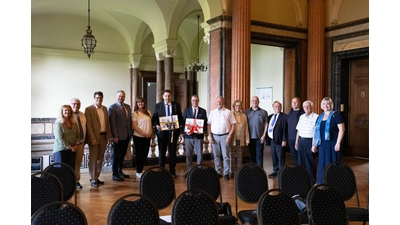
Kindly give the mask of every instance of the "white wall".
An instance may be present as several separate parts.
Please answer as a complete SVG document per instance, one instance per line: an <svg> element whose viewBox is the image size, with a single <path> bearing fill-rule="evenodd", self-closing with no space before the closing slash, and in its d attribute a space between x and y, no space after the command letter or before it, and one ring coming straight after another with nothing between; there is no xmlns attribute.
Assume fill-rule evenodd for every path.
<svg viewBox="0 0 400 225"><path fill-rule="evenodd" d="M116 92L121 89L125 91L127 95L125 102L130 104L130 77L129 62L127 58L125 62L116 56L113 61L109 55L103 59L88 59L83 52L60 51L50 50L44 53L39 49L32 49L31 62L31 118L38 118L57 117L58 111L63 104L69 104L71 98L76 97L80 98L82 104L81 111L84 111L85 107L94 103L93 94L97 91L102 91L104 95L103 105L108 106L116 101ZM76 58L68 57L67 53L74 55L79 54L84 56ZM58 55L53 55L58 52Z"/></svg>
<svg viewBox="0 0 400 225"><path fill-rule="evenodd" d="M280 101L283 105L283 70L284 68L283 64L284 58L283 52L284 53L283 49L279 47L268 46L255 44L251 44L251 70L250 97L255 96L258 88L272 87L272 102L260 102L259 106L268 112L268 114L273 113L272 104L275 101ZM245 110L251 106L244 106Z"/></svg>

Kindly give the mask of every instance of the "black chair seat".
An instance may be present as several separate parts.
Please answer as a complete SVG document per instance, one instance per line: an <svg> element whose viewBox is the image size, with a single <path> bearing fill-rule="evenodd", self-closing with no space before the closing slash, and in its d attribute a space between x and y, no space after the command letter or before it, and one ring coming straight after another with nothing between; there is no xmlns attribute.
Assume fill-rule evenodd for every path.
<svg viewBox="0 0 400 225"><path fill-rule="evenodd" d="M368 210L364 208L352 207L347 207L346 210L347 215L349 219L349 221L369 221L369 212Z"/></svg>
<svg viewBox="0 0 400 225"><path fill-rule="evenodd" d="M219 216L220 222L220 224L223 225L232 225L237 224L237 218L231 215L221 215Z"/></svg>
<svg viewBox="0 0 400 225"><path fill-rule="evenodd" d="M238 213L238 217L243 224L258 224L257 215L256 210L243 210L239 212Z"/></svg>

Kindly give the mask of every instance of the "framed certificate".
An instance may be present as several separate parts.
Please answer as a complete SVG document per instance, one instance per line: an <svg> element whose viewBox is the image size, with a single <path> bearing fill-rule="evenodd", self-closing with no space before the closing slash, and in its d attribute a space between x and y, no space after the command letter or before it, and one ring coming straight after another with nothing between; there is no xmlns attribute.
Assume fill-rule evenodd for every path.
<svg viewBox="0 0 400 225"><path fill-rule="evenodd" d="M177 129L179 129L179 121L177 115L171 115L173 116L169 116L159 117L160 127L162 131L167 130L171 130L172 128Z"/></svg>
<svg viewBox="0 0 400 225"><path fill-rule="evenodd" d="M187 132L191 131L190 132L192 133L201 134L203 133L204 121L203 119L200 119L186 118L184 131Z"/></svg>

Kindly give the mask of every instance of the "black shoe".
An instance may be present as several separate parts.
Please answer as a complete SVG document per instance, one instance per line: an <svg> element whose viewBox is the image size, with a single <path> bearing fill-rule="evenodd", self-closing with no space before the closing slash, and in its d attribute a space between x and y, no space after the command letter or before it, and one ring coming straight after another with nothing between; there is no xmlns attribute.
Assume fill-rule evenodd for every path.
<svg viewBox="0 0 400 225"><path fill-rule="evenodd" d="M122 178L129 178L130 176L125 174L121 172L120 171L119 176Z"/></svg>
<svg viewBox="0 0 400 225"><path fill-rule="evenodd" d="M230 177L227 173L225 176L224 174L224 179L227 180L231 179L230 178Z"/></svg>
<svg viewBox="0 0 400 225"><path fill-rule="evenodd" d="M268 174L269 179L270 178L277 177L277 173L276 172L272 172L274 173Z"/></svg>
<svg viewBox="0 0 400 225"><path fill-rule="evenodd" d="M219 178L222 178L222 175L220 174L218 174Z"/></svg>
<svg viewBox="0 0 400 225"><path fill-rule="evenodd" d="M174 173L171 174L173 178L177 178L177 175Z"/></svg>
<svg viewBox="0 0 400 225"><path fill-rule="evenodd" d="M78 189L82 189L83 188L81 184L78 182L76 184L76 188Z"/></svg>
<svg viewBox="0 0 400 225"><path fill-rule="evenodd" d="M186 173L184 176L185 180L186 179L188 174Z"/></svg>
<svg viewBox="0 0 400 225"><path fill-rule="evenodd" d="M96 182L98 185L104 185L105 182L98 179Z"/></svg>
<svg viewBox="0 0 400 225"><path fill-rule="evenodd" d="M112 175L112 180L117 181L124 181L124 178L121 177L117 175Z"/></svg>
<svg viewBox="0 0 400 225"><path fill-rule="evenodd" d="M234 178L234 173L232 173L231 176L231 178Z"/></svg>
<svg viewBox="0 0 400 225"><path fill-rule="evenodd" d="M92 182L91 185L93 187L99 187L98 183L96 182Z"/></svg>

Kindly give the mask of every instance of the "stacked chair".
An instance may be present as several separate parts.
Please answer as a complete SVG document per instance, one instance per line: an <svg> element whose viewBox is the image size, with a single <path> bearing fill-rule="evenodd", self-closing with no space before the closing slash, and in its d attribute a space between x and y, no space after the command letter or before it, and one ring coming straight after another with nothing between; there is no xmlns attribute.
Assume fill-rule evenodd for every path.
<svg viewBox="0 0 400 225"><path fill-rule="evenodd" d="M348 225L348 221L345 204L342 197L336 189L327 184L320 184L313 187L310 191L307 197L307 211L309 219L309 225Z"/></svg>
<svg viewBox="0 0 400 225"><path fill-rule="evenodd" d="M270 189L262 195L258 203L257 209L257 213L258 223L261 225L300 225L300 219L298 213L298 209L292 197L284 191L280 189Z"/></svg>
<svg viewBox="0 0 400 225"><path fill-rule="evenodd" d="M140 194L150 198L155 205L158 210L166 209L174 201L176 197L175 190L175 186L174 179L169 171L162 167L158 166L153 166L145 171L142 175L140 181ZM170 224L170 223L160 218L160 225L166 224Z"/></svg>
<svg viewBox="0 0 400 225"><path fill-rule="evenodd" d="M45 205L39 209L32 215L31 220L31 225L55 224L60 225L88 225L87 220L85 215L81 209L77 206L69 202L65 201L56 201Z"/></svg>
<svg viewBox="0 0 400 225"><path fill-rule="evenodd" d="M310 176L306 169L302 166L297 164L289 164L284 166L279 170L278 175L278 187L287 193L291 196L298 195L305 200L309 192L313 186L312 185ZM299 213L301 224L308 224L308 217L306 212L302 213Z"/></svg>
<svg viewBox="0 0 400 225"><path fill-rule="evenodd" d="M44 172L39 172L31 175L31 216L40 208L45 205L52 202L59 201L63 201L63 190L61 182L56 176L50 173Z"/></svg>
<svg viewBox="0 0 400 225"><path fill-rule="evenodd" d="M236 210L236 214L243 225L244 224L251 224L258 225L257 211L256 209L251 210L248 209L239 211L239 198L243 201L250 204L254 204L255 208L261 196L269 189L268 184L268 180L267 175L263 168L256 164L252 163L246 163L239 167L235 175L235 194Z"/></svg>
<svg viewBox="0 0 400 225"><path fill-rule="evenodd" d="M159 219L159 215L158 210L154 203L147 197L136 193L133 193L122 196L111 206L108 216L107 221L107 225L137 224L144 225L156 225L160 224Z"/></svg>
<svg viewBox="0 0 400 225"><path fill-rule="evenodd" d="M220 223L217 205L216 205L213 197L206 192L202 190L198 189L191 189L185 191L179 195L174 203L172 210L172 225L204 225L206 224L219 225Z"/></svg>
<svg viewBox="0 0 400 225"><path fill-rule="evenodd" d="M216 203L219 209L223 209L224 203L222 197L221 190L220 179L218 174L213 167L206 165L200 164L193 168L188 172L187 179L187 190L194 189L200 189L206 192L212 196ZM230 214L220 214L220 221L221 225L233 225L237 224L237 218ZM219 197L219 203L217 201Z"/></svg>
<svg viewBox="0 0 400 225"><path fill-rule="evenodd" d="M357 186L356 179L353 171L350 167L346 165L341 162L332 162L325 167L323 171L323 183L329 184L329 185L337 190L342 197L345 202L355 198L358 207L346 207L346 210L349 221L354 221L366 223L369 219L369 210L366 208L361 208L360 205Z"/></svg>

